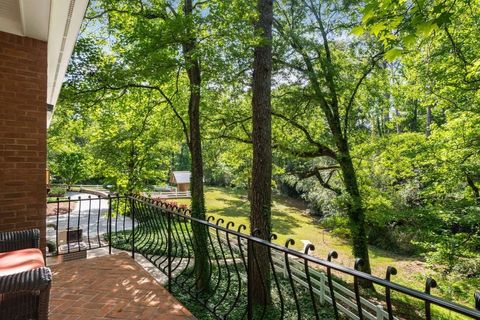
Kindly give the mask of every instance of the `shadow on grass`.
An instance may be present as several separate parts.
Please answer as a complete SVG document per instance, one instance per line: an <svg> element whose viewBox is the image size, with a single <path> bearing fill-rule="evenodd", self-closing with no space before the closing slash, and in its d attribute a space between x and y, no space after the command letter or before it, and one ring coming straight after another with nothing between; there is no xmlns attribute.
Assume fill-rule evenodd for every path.
<svg viewBox="0 0 480 320"><path fill-rule="evenodd" d="M223 198L216 198L217 201L221 201L224 205L222 208L212 209L209 210L209 213L220 215L228 222L228 218L248 218L250 208L248 200L235 200ZM272 216L273 232L280 234L288 235L292 233L294 229L302 226L301 222L299 222L295 214L273 209L272 212Z"/></svg>

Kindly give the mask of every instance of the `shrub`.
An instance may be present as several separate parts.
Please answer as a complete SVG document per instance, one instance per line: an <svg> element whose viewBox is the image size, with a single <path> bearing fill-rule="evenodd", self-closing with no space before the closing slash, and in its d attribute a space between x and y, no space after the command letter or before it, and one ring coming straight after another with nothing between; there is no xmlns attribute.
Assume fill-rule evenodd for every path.
<svg viewBox="0 0 480 320"><path fill-rule="evenodd" d="M55 253L56 251L56 243L53 241L49 240L48 239L46 244L48 249L49 254L50 253Z"/></svg>
<svg viewBox="0 0 480 320"><path fill-rule="evenodd" d="M64 197L67 191L66 187L65 187L56 186L51 188L48 194L48 197Z"/></svg>

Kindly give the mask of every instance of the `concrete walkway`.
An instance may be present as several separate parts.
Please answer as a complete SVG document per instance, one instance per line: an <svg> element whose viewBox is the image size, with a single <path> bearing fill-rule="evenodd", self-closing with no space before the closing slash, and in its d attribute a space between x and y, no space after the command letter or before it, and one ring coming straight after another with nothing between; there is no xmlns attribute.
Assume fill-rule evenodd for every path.
<svg viewBox="0 0 480 320"><path fill-rule="evenodd" d="M47 216L47 240L56 241L56 230L51 226L56 226L58 230L65 230L69 227L77 228L78 227L82 229L83 233L84 242L93 246L98 246L103 239L103 234L107 233L108 229L108 200L99 198L85 193L68 192L67 196L71 197L71 206L74 207L70 214L62 214L55 216ZM132 230L132 222L130 218L122 216L118 216L118 218L112 217L112 231ZM85 199L80 201L77 199ZM90 195L91 200L88 200Z"/></svg>

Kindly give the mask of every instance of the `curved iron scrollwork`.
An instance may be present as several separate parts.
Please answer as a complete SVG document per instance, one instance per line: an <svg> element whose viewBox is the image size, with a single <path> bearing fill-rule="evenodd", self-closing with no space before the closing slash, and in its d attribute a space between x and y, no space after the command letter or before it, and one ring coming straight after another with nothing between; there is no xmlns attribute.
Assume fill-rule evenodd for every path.
<svg viewBox="0 0 480 320"><path fill-rule="evenodd" d="M393 320L394 319L393 312L391 297L391 292L390 287L387 286L385 289L385 293L386 299L387 309L389 320ZM391 276L397 274L397 270L393 266L389 266L387 267L386 276L386 280L389 281L391 280Z"/></svg>
<svg viewBox="0 0 480 320"><path fill-rule="evenodd" d="M480 292L474 294L476 310L430 295L431 289L436 287L436 281L428 277L423 292L403 286L391 281L391 276L396 275L398 270L389 265L384 279L360 271L363 260L356 258L353 270L334 262L338 257L337 251L330 251L326 260L314 256L315 245L308 243L302 252L296 249L294 239L286 239L284 246L272 242L279 239L278 235L272 233L268 240L258 238L260 230L252 230L250 235L246 234L247 226L209 216L206 221L193 218L189 209L155 199L138 196L125 196L115 195L107 197L91 197L51 201L57 208L57 214L48 218L47 224L50 228L46 239L54 243L50 255L71 254L102 247L115 248L131 251L132 255L141 254L166 276L168 289L182 301L198 305L199 318L207 313L217 319L318 319L335 318L365 319L380 318L396 319L394 312L400 308L394 308L395 302L391 292L423 301L425 308L425 319L432 319L431 304L474 319L480 319ZM386 312L381 305L374 305L361 287L364 281L385 288ZM195 227L203 230L207 246L203 251L208 265L201 265L196 261L195 249L200 241L194 231ZM268 288L271 298L262 305L252 300L254 288ZM260 278L260 283L252 283L252 272L259 272L260 262L269 264L269 278ZM82 229L82 236L62 245L62 230ZM67 209L67 213L60 214L60 204ZM261 253L267 253L267 260L260 258Z"/></svg>

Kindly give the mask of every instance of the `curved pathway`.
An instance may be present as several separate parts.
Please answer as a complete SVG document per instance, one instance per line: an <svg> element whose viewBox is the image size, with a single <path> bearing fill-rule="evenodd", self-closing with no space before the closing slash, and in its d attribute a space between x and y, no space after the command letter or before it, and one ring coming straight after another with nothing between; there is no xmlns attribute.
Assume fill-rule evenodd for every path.
<svg viewBox="0 0 480 320"><path fill-rule="evenodd" d="M71 198L71 205L75 207L70 213L60 214L47 217L47 240L55 242L57 233L56 228L59 231L66 230L68 227L76 229L78 228L82 229L83 241L92 246L99 246L104 234L108 232L108 208L109 204L107 199L102 199L86 193L70 192L66 194ZM132 222L129 217L119 216L118 219L112 216L112 227L113 231L132 230Z"/></svg>

